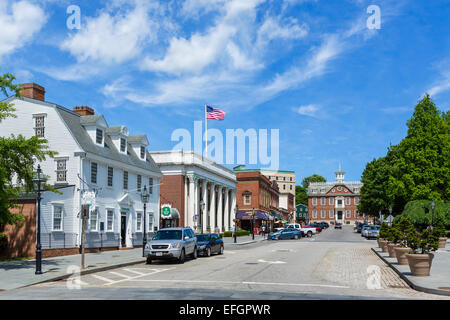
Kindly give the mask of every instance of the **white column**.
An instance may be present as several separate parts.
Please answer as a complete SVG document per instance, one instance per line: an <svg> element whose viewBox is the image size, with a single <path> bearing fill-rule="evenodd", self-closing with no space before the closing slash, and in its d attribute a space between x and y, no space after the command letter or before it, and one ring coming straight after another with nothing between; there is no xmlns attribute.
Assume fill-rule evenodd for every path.
<svg viewBox="0 0 450 320"><path fill-rule="evenodd" d="M231 192L231 206L230 211L229 218L227 222L228 224L228 229L232 224L233 226L233 220L234 220L236 216L235 212L236 204L236 189L233 189Z"/></svg>
<svg viewBox="0 0 450 320"><path fill-rule="evenodd" d="M229 189L226 187L224 187L224 195L225 199L224 200L225 204L224 213L223 213L225 220L225 226L227 232L229 229L228 220L229 222Z"/></svg>
<svg viewBox="0 0 450 320"><path fill-rule="evenodd" d="M187 211L189 210L188 191L189 187L188 178L186 175L184 178L184 212L184 217L188 216L187 215Z"/></svg>
<svg viewBox="0 0 450 320"><path fill-rule="evenodd" d="M225 222L223 218L223 205L222 201L223 197L222 194L223 190L223 186L219 185L218 188L218 204L217 215L218 223L217 223L221 231L227 231L227 229L225 227Z"/></svg>
<svg viewBox="0 0 450 320"><path fill-rule="evenodd" d="M188 209L185 215L184 227L185 226L189 226L193 224L193 219L195 212L196 207L195 206L195 197L196 193L195 178L194 176L189 176L189 192L188 205Z"/></svg>
<svg viewBox="0 0 450 320"><path fill-rule="evenodd" d="M207 181L205 180L203 180L202 185L202 198L204 202L205 206L204 205L205 208L203 212L203 222L202 224L203 232L205 232L207 228L205 228L209 225L208 212L208 196Z"/></svg>
<svg viewBox="0 0 450 320"><path fill-rule="evenodd" d="M217 224L216 218L215 199L215 183L211 181L210 186L211 199L210 216L210 228L211 232L215 232L215 228Z"/></svg>

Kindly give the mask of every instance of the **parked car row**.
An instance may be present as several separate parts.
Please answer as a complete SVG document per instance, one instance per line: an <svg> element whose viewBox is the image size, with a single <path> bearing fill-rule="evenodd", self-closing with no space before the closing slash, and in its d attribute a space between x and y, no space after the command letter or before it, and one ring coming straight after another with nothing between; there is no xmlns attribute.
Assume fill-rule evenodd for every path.
<svg viewBox="0 0 450 320"><path fill-rule="evenodd" d="M355 228L356 232L361 233L361 236L366 238L368 239L372 239L377 238L379 234L380 227L381 226L377 225L366 224L358 222L357 224L356 222Z"/></svg>
<svg viewBox="0 0 450 320"><path fill-rule="evenodd" d="M184 263L187 255L195 259L200 255L205 256L210 256L215 253L219 254L223 254L224 250L224 243L218 234L200 234L196 235L192 229L187 227L181 227L179 228L166 228L158 230L157 232L146 246L144 249L144 256L147 258L145 263L150 264L155 260L175 260L179 263Z"/></svg>
<svg viewBox="0 0 450 320"><path fill-rule="evenodd" d="M318 222L307 225L303 226L300 224L288 224L278 230L268 235L268 239L272 240L293 239L299 239L303 237L311 237L315 234L322 232L322 230L328 228L329 224L325 222Z"/></svg>

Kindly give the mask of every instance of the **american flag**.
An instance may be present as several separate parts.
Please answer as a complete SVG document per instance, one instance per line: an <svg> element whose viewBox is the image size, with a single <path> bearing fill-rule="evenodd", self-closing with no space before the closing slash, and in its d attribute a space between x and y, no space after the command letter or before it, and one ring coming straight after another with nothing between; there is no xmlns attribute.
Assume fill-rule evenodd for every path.
<svg viewBox="0 0 450 320"><path fill-rule="evenodd" d="M225 112L219 109L208 106L206 106L206 119L224 120Z"/></svg>

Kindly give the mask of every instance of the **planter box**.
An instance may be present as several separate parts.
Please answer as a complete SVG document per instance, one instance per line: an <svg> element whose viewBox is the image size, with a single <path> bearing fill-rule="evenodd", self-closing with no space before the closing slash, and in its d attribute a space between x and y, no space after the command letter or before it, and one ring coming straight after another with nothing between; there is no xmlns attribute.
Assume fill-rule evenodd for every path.
<svg viewBox="0 0 450 320"><path fill-rule="evenodd" d="M385 240L380 240L380 247L382 250L382 252L388 252L387 243L387 241Z"/></svg>
<svg viewBox="0 0 450 320"><path fill-rule="evenodd" d="M397 260L398 264L401 265L407 265L408 263L408 261L406 257L406 254L410 253L412 250L411 248L399 247L395 247L394 250Z"/></svg>
<svg viewBox="0 0 450 320"><path fill-rule="evenodd" d="M410 269L413 276L429 276L433 258L434 258L434 254L430 253L428 254L405 254L406 258L407 258Z"/></svg>
<svg viewBox="0 0 450 320"><path fill-rule="evenodd" d="M390 258L394 258L396 257L394 249L397 245L397 244L392 243L388 243L387 245L389 256Z"/></svg>

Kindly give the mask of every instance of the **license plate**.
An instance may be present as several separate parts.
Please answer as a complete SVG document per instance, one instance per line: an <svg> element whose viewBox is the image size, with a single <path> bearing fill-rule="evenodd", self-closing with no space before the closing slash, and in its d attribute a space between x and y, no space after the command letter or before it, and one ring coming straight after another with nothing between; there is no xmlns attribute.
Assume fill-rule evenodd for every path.
<svg viewBox="0 0 450 320"><path fill-rule="evenodd" d="M162 252L158 252L157 251L156 256L161 256L164 254Z"/></svg>

